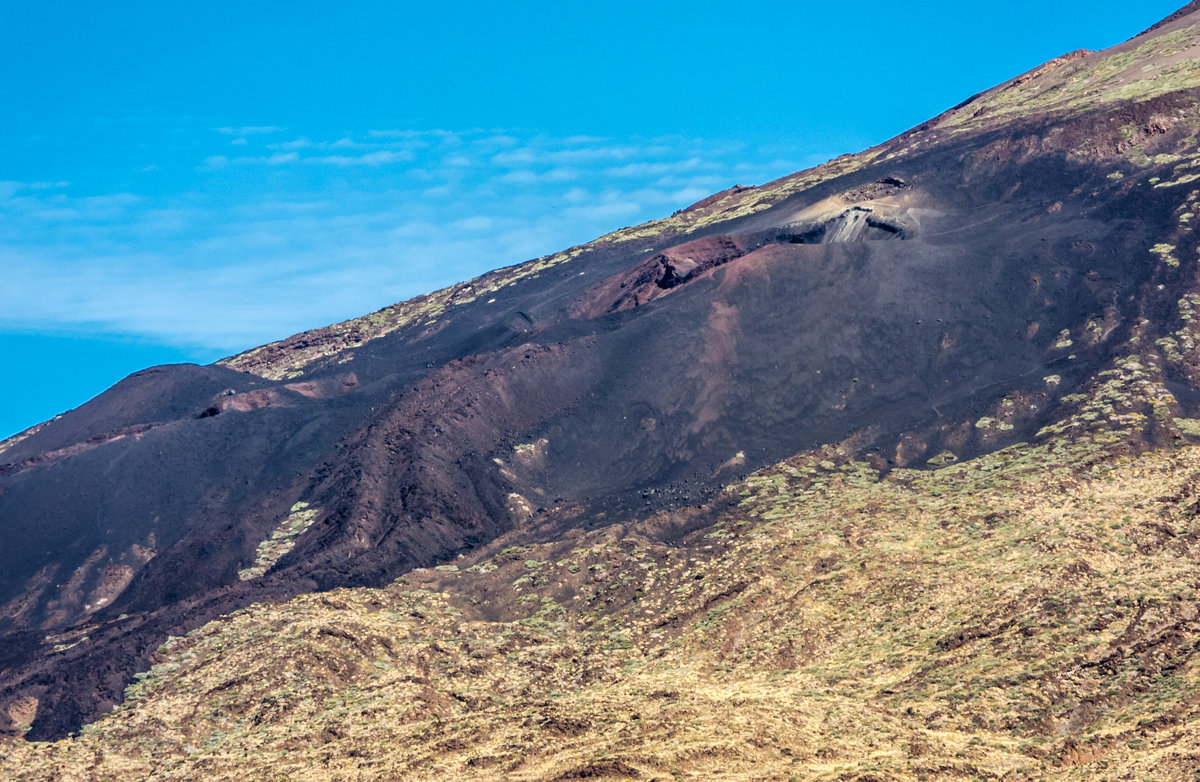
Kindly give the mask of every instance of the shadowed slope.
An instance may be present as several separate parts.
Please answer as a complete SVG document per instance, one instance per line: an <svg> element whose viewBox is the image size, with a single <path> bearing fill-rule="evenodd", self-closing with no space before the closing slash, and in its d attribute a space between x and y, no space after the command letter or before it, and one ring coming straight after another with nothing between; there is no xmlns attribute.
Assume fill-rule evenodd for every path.
<svg viewBox="0 0 1200 782"><path fill-rule="evenodd" d="M936 471L897 470L884 475L837 447L798 455L730 486L713 504L528 546L504 539L454 563L416 572L383 589L342 590L249 609L162 644L152 669L128 689L126 704L70 741L13 746L0 771L30 781L161 775L182 780L392 778L555 780L580 779L1123 779L1132 774L1184 780L1197 768L1197 586L1189 571L1199 541L1195 486L1200 460L1196 445L1129 456L1139 429L1087 417L1115 388L1133 411L1147 410L1162 391L1154 367L1126 358L1117 363L1117 382L1092 383L1074 435L1006 449Z"/></svg>

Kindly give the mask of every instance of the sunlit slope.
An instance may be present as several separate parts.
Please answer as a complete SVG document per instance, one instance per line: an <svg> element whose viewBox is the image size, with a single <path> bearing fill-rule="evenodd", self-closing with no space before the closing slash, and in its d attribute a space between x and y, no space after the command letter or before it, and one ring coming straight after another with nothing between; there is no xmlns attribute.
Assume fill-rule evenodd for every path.
<svg viewBox="0 0 1200 782"><path fill-rule="evenodd" d="M1061 434L932 471L879 472L834 446L777 464L731 486L711 505L530 546L501 541L475 556L412 574L385 589L342 590L248 609L163 644L152 670L129 689L127 703L71 740L8 747L0 772L12 779L286 779L409 778L549 780L576 779L873 779L1008 778L1121 779L1132 773L1181 780L1200 768L1196 557L1200 554L1200 449L1190 445L1139 450L1163 391L1136 359L1096 384ZM1128 417L1092 416L1117 399Z"/></svg>

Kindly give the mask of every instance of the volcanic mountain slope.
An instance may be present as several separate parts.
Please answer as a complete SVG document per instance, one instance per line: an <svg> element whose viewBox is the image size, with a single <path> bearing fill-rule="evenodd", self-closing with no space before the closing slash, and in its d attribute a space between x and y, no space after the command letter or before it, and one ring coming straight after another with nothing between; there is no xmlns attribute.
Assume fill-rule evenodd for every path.
<svg viewBox="0 0 1200 782"><path fill-rule="evenodd" d="M842 444L798 455L750 475L702 506L524 545L515 532L449 564L413 571L387 587L313 593L279 605L260 604L163 643L120 707L72 738L49 744L20 742L2 751L0 774L16 780L467 779L556 780L591 779L1193 779L1200 766L1200 584L1194 564L1200 553L1200 445L1142 450L1146 430L1170 432L1153 414L1168 396L1151 361L1120 359L1041 443L1016 445L936 470L878 470Z"/></svg>
<svg viewBox="0 0 1200 782"><path fill-rule="evenodd" d="M0 634L0 723L29 739L60 737L115 705L135 673L158 659L162 694L98 725L97 739L36 750L45 763L76 763L80 747L120 751L111 763L147 764L157 751L205 774L237 759L193 737L225 735L247 705L212 708L201 665L246 634L296 626L253 653L267 668L219 691L289 703L244 730L247 752L320 715L289 700L288 654L310 661L342 708L368 690L408 698L362 676L372 647L312 596L210 626L172 658L160 645L236 608L346 586L383 590L340 593L347 610L435 599L473 623L469 638L428 618L387 608L360 629L433 651L381 661L430 706L405 723L441 739L458 690L539 670L575 679L562 713L604 714L605 682L629 681L628 704L660 716L670 701L620 667L679 643L706 660L705 637L734 644L696 669L714 689L687 690L696 733L661 733L693 754L689 770L721 765L706 749L723 724L730 742L767 741L746 763L769 763L770 732L746 732L764 710L793 726L793 742L819 739L848 764L876 762L820 713L809 676L829 677L843 715L862 714L881 758L905 745L905 719L945 711L913 740L952 770L970 723L1005 745L969 764L975 769L1027 769L1048 742L1069 756L1065 737L1123 763L1151 762L1129 725L1157 697L1182 736L1192 729L1190 594L1170 564L1191 554L1190 517L1163 513L1190 498L1188 440L1200 433L1200 366L1193 315L1200 305L1195 218L1200 176L1200 20L1195 3L1139 37L1106 52L1071 54L991 90L883 145L756 188L733 188L664 219L207 366L160 367L132 376L88 404L0 445ZM761 528L752 512L816 524L795 543L777 583L744 574L753 545L728 556L716 541ZM565 774L666 774L679 759L614 755L588 721L562 733L589 768L546 757ZM985 545L1030 541L1009 560L1011 581L971 571L984 549L949 546L960 521ZM760 468L796 501L756 510L757 484L741 505L723 488ZM889 589L926 588L947 601L916 615L917 593L876 594L855 545L894 573ZM747 654L739 635L749 621L775 639L795 613L791 656ZM1016 680L996 690L940 690L967 660ZM391 585L412 568L461 567L429 596ZM1138 494L1179 498L1111 515L1079 498L1117 481L1108 509ZM489 735L512 749L524 738L496 730L457 738L463 763L487 763ZM765 588L842 572L851 560L859 570L826 580L850 591L809 604L810 593ZM637 563L603 565L619 575L579 591L601 561L574 552L618 545ZM1137 607L1104 620L1096 641L1075 624L1082 610L1108 600ZM363 657L339 657L299 629L323 623ZM537 622L552 623L562 646L504 646ZM1072 651L1078 682L1047 678L1054 643ZM499 695L491 720L539 719L521 698ZM831 674L876 633L890 651L866 654L860 674ZM1067 553L1099 580L1086 596L1061 574ZM650 604L636 588L638 570L677 579ZM805 493L815 471L841 492L825 506ZM761 527L763 549L791 545L786 522ZM871 508L876 538L859 536L845 519ZM996 478L995 498L971 499L976 471ZM927 657L940 665L906 685L894 677ZM637 559L622 533L672 560ZM496 542L540 553L508 562ZM568 694L534 675L529 692ZM450 649L467 642L460 671ZM1053 515L1078 498L1076 516Z"/></svg>

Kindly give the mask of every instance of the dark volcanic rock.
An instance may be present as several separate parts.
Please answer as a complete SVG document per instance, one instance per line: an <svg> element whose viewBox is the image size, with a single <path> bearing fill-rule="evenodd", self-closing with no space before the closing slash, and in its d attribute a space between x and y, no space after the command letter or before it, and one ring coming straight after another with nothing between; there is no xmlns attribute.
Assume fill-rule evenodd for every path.
<svg viewBox="0 0 1200 782"><path fill-rule="evenodd" d="M737 476L815 445L839 442L884 464L919 466L948 449L960 458L1029 438L1057 416L1058 404L1134 337L1148 344L1179 327L1179 301L1195 288L1197 251L1185 215L1197 201L1183 165L1195 159L1198 93L1193 82L1134 90L1137 77L1119 71L1111 88L1072 97L1069 79L1083 68L1103 72L1105 54L1080 53L1025 75L875 149L764 186L726 190L663 222L620 233L555 259L541 259L345 324L319 329L211 367L160 367L135 374L96 399L0 449L0 522L7 545L0 554L0 705L31 695L40 703L30 738L60 736L109 706L162 640L239 606L337 586L382 584L417 566L434 564L519 527L543 535L559 524L608 524L649 508L700 502ZM1190 34L1193 14L1157 27L1154 36ZM1197 398L1186 366L1172 376L1181 400ZM1144 61L1179 56L1168 47L1132 60L1139 75Z"/></svg>

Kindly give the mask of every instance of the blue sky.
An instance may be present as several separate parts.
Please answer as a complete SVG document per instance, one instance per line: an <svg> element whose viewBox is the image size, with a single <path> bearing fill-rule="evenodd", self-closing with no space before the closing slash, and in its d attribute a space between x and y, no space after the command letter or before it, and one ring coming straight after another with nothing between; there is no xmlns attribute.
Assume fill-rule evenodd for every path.
<svg viewBox="0 0 1200 782"><path fill-rule="evenodd" d="M580 243L619 227L662 216L734 183L754 184L881 142L977 92L1069 50L1112 46L1175 10L1183 2L1008 2L1001 7L939 2L900 5L862 0L856 3L611 2L603 4L460 2L448 7L389 2L0 3L0 348L5 358L0 390L0 438L81 403L130 372L159 362L206 362L298 331L351 317L486 271Z"/></svg>

